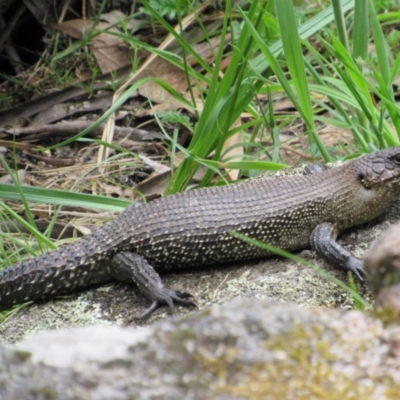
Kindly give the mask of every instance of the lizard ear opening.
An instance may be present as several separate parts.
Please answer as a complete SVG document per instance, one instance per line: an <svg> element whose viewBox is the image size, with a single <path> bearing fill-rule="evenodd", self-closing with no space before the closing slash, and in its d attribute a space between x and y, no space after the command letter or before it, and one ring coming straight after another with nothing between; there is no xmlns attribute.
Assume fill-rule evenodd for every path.
<svg viewBox="0 0 400 400"><path fill-rule="evenodd" d="M358 175L358 179L362 185L363 185L365 189L370 190L371 188L367 183L367 179L366 181L365 176L364 174L360 172Z"/></svg>

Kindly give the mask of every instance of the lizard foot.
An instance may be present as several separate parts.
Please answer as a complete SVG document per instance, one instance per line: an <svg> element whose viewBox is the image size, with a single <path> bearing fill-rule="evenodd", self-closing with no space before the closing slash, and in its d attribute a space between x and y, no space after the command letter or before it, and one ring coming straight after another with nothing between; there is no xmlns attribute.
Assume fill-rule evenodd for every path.
<svg viewBox="0 0 400 400"><path fill-rule="evenodd" d="M197 305L192 301L185 299L194 297L190 293L178 291L164 287L158 289L155 293L153 291L152 295L153 301L150 307L141 315L140 320L141 322L145 320L156 310L161 306L168 305L171 315L175 315L175 304L187 307L197 307Z"/></svg>
<svg viewBox="0 0 400 400"><path fill-rule="evenodd" d="M362 282L364 282L366 277L366 272L364 268L364 264L363 261L357 258L353 257L351 257L346 264L346 270L350 271L351 272Z"/></svg>

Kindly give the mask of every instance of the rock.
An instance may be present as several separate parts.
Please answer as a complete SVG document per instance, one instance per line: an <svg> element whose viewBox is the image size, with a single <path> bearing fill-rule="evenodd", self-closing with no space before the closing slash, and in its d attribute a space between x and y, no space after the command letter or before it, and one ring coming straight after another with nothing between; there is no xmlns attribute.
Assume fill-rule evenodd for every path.
<svg viewBox="0 0 400 400"><path fill-rule="evenodd" d="M385 287L394 285L400 283L400 223L393 226L384 233L365 256L365 266L370 287L375 294Z"/></svg>
<svg viewBox="0 0 400 400"><path fill-rule="evenodd" d="M376 315L386 323L400 323L400 222L386 231L382 236L372 247L365 257L365 267L368 277L369 285L371 289L377 296L374 306Z"/></svg>
<svg viewBox="0 0 400 400"><path fill-rule="evenodd" d="M400 389L400 330L397 325L385 329L379 320L358 311L311 309L299 308L291 304L268 304L255 299L237 299L191 316L160 321L149 327L138 329L111 326L78 328L39 333L15 345L0 345L0 399L7 399L135 399L139 400L158 399L230 399L395 399Z"/></svg>

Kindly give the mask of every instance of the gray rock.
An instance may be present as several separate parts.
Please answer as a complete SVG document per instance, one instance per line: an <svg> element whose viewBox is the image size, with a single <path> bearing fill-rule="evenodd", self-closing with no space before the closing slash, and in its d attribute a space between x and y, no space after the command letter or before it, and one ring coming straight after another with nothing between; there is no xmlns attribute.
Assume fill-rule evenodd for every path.
<svg viewBox="0 0 400 400"><path fill-rule="evenodd" d="M139 400L160 399L316 399L395 399L400 389L400 328L392 325L385 329L380 321L363 313L355 311L312 309L299 308L291 304L268 304L255 299L238 299L187 317L165 320L148 327L137 329L112 326L78 328L38 333L15 345L0 345L0 399L88 399L135 399Z"/></svg>

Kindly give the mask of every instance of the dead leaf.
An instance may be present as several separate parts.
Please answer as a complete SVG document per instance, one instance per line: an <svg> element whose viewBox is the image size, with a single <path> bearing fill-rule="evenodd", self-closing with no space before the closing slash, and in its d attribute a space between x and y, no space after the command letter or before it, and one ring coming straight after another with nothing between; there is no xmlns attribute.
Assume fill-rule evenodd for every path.
<svg viewBox="0 0 400 400"><path fill-rule="evenodd" d="M90 47L101 71L103 74L114 71L124 66L131 64L132 56L131 50L128 47L120 38L105 34L101 34L95 38L93 45Z"/></svg>
<svg viewBox="0 0 400 400"><path fill-rule="evenodd" d="M131 34L137 31L148 24L148 21L139 19L136 19L131 17L127 18L127 16L121 11L116 9L108 13L101 14L101 21L109 23L111 25L115 25L119 23L119 21L124 20L124 24Z"/></svg>
<svg viewBox="0 0 400 400"><path fill-rule="evenodd" d="M132 54L130 49L126 43L120 38L110 33L117 33L119 32L117 28L108 22L100 22L95 26L92 21L80 19L75 19L63 22L59 24L54 24L53 28L64 34L77 39L81 39L94 29L102 32L92 38L90 48L97 62L99 67L103 74L110 72L131 64Z"/></svg>
<svg viewBox="0 0 400 400"><path fill-rule="evenodd" d="M328 147L337 146L339 143L347 145L353 143L353 136L350 129L341 128L334 126L330 125L326 125L321 129L318 130L319 135L324 145L324 146Z"/></svg>
<svg viewBox="0 0 400 400"><path fill-rule="evenodd" d="M152 108L138 110L135 114L135 116L139 117L152 116L157 113L168 110L169 111L185 110L190 114L194 115L194 107L187 106L186 104L179 101L174 100L172 101L154 105ZM197 112L201 113L203 110L203 101L199 98L195 98ZM188 94L185 94L185 98L189 97Z"/></svg>
<svg viewBox="0 0 400 400"><path fill-rule="evenodd" d="M138 77L139 80L145 77L151 77L158 78L164 81L181 94L187 91L188 83L184 71L167 61L161 58L158 58L151 62L148 66ZM148 81L139 88L139 94L150 99L152 102L159 103L163 103L169 101L174 101L176 98L156 82L152 81Z"/></svg>
<svg viewBox="0 0 400 400"><path fill-rule="evenodd" d="M170 180L171 175L171 171L166 171L160 174L154 173L144 180L135 186L134 190L144 196L145 196L146 200L151 200L155 198L160 197L167 186Z"/></svg>
<svg viewBox="0 0 400 400"><path fill-rule="evenodd" d="M141 154L139 156L144 163L146 165L152 168L157 174L161 174L166 172L170 172L170 168L147 157Z"/></svg>
<svg viewBox="0 0 400 400"><path fill-rule="evenodd" d="M52 27L65 35L67 35L77 39L80 39L86 35L88 31L93 27L93 22L87 20L77 19L73 19L57 24L53 24Z"/></svg>

